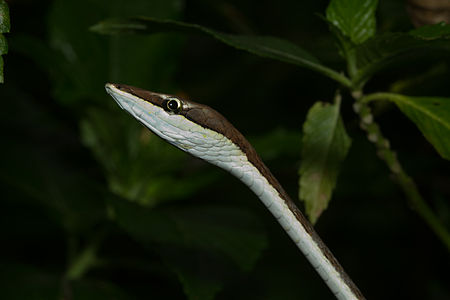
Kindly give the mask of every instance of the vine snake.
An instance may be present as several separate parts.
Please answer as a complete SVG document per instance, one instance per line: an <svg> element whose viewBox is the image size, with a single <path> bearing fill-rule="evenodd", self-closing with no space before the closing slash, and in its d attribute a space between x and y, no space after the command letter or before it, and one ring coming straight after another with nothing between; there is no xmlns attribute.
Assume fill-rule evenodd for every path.
<svg viewBox="0 0 450 300"><path fill-rule="evenodd" d="M157 135L178 148L210 163L226 170L239 179L255 193L277 220L328 286L337 299L365 299L362 294L317 234L311 225L289 197L277 180L262 161L254 149L241 133L218 112L207 106L183 99L175 96L151 92L138 88L122 84L115 84L107 83L105 87L107 92L113 97L119 106L130 114Z"/></svg>

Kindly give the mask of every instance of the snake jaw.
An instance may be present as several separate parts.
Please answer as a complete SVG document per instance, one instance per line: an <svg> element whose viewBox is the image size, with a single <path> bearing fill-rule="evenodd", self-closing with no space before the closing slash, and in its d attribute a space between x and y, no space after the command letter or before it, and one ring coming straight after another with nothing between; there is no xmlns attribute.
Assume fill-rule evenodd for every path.
<svg viewBox="0 0 450 300"><path fill-rule="evenodd" d="M173 96L149 92L129 86L113 84L108 83L105 86L106 91L111 95L121 108L133 116L154 133L178 148L197 157L210 161L210 157L202 150L197 149L206 146L211 147L221 142L221 136L215 132L194 123L182 114L175 114L164 109L163 104L165 99L173 98ZM187 104L183 101L184 109L191 110L193 105ZM141 98L136 91L147 96L146 99Z"/></svg>

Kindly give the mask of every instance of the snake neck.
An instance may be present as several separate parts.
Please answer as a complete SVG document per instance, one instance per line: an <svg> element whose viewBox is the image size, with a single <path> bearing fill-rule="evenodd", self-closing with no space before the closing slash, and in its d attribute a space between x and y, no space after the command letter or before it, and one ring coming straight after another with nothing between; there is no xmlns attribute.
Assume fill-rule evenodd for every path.
<svg viewBox="0 0 450 300"><path fill-rule="evenodd" d="M234 152L234 155L228 156L228 161L217 163L217 159L210 162L228 171L249 187L258 197L277 220L296 245L302 252L322 278L336 297L343 300L351 299L360 300L365 299L363 295L345 272L341 265L322 241L311 225L287 194L279 183L262 161L256 153L251 162L249 157L242 152Z"/></svg>

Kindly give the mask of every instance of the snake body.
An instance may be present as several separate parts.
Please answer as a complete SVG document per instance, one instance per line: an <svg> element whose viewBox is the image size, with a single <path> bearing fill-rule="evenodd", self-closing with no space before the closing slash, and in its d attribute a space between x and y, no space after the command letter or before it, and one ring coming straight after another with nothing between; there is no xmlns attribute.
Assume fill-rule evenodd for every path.
<svg viewBox="0 0 450 300"><path fill-rule="evenodd" d="M363 295L352 281L338 262L319 237L311 225L289 197L275 178L259 157L255 150L239 131L219 113L208 106L165 94L155 93L131 86L120 84L106 84L106 90L113 97L120 107L126 111L157 135L180 149L228 171L238 178L254 192L269 210L329 287L337 299L364 299Z"/></svg>

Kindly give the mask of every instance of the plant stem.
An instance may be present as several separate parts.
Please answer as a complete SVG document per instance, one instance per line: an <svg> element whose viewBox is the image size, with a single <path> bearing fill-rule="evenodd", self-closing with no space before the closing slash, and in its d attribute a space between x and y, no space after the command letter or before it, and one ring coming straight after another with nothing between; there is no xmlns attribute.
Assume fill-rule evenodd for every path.
<svg viewBox="0 0 450 300"><path fill-rule="evenodd" d="M379 100L393 98L397 96L396 94L384 93L377 93L364 96L361 91L351 93L356 101L354 105L354 110L358 115L360 119L360 126L367 134L368 140L376 145L378 156L385 162L392 173L396 181L400 186L407 198L409 204L413 210L417 212L419 216L423 219L436 235L444 244L450 252L450 234L422 197L416 185L411 177L405 172L400 163L395 152L391 149L389 140L383 135L377 123L374 122L372 113L368 103L373 100Z"/></svg>
<svg viewBox="0 0 450 300"><path fill-rule="evenodd" d="M395 101L397 99L401 98L401 95L393 93L374 93L367 95L356 100L360 103L364 103L366 104L372 101L377 100L391 100Z"/></svg>
<svg viewBox="0 0 450 300"><path fill-rule="evenodd" d="M75 280L81 278L91 266L95 263L96 259L96 245L90 245L84 249L75 259L69 267L66 273L67 279L71 280Z"/></svg>
<svg viewBox="0 0 450 300"><path fill-rule="evenodd" d="M320 65L315 65L309 68L316 71L317 71L330 78L341 84L345 87L347 88L351 88L352 87L352 83L350 79L346 76L345 75L327 67ZM306 62L304 64L309 66Z"/></svg>
<svg viewBox="0 0 450 300"><path fill-rule="evenodd" d="M92 267L98 262L97 256L97 252L100 245L106 235L106 230L101 230L95 234L84 249L78 253L72 261L67 269L65 277L69 280L75 280L79 279Z"/></svg>

